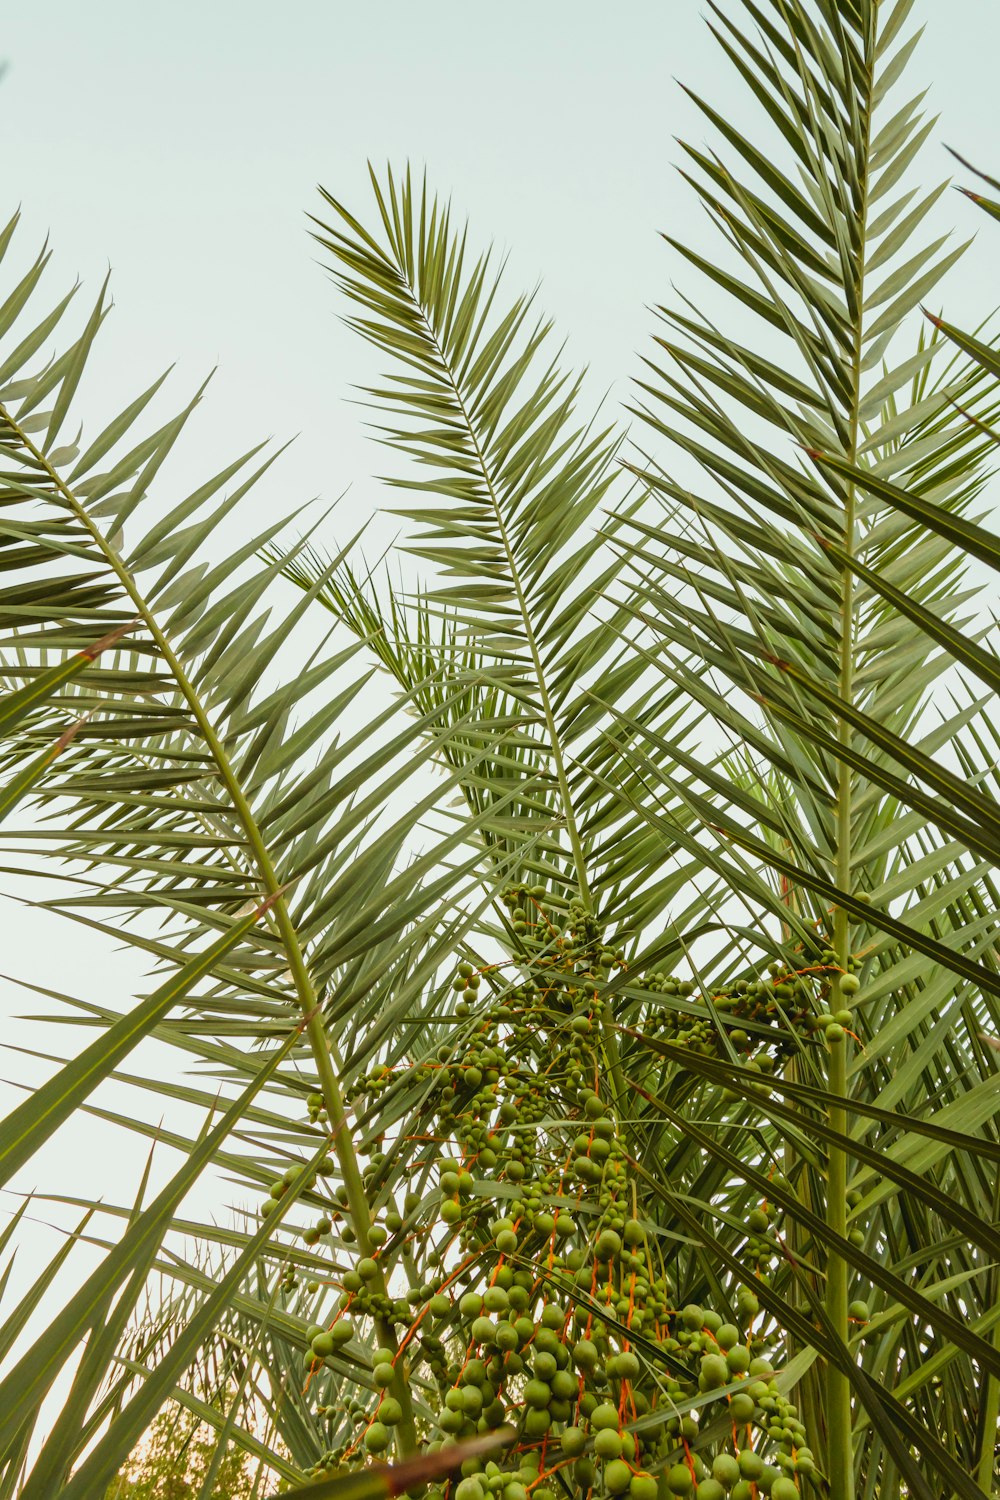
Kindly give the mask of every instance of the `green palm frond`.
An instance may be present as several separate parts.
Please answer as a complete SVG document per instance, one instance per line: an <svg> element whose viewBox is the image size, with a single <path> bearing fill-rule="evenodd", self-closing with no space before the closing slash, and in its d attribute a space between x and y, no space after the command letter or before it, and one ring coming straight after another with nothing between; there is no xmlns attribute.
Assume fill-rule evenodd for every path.
<svg viewBox="0 0 1000 1500"><path fill-rule="evenodd" d="M844 1140L859 1128L854 1110L881 1098L914 1115L930 1092L941 1125L955 1109L967 1136L962 1152L927 1159L936 1186L989 1218L992 1200L974 1162L982 1133L992 1140L994 1069L977 1034L997 1026L998 973L991 871L999 848L991 767L970 735L988 700L937 712L955 658L995 688L994 655L974 589L963 582L962 552L974 557L983 529L968 517L985 483L997 399L981 368L947 359L938 331L898 353L897 334L962 251L921 233L941 190L915 194L907 175L931 124L905 91L907 2L830 6L773 2L728 13L713 4L712 29L765 114L777 151L744 137L713 106L697 99L722 145L685 149L685 173L720 234L715 260L670 244L728 300L731 327L691 298L661 311L662 325L634 407L660 449L629 461L662 502L662 518L635 516L613 538L629 559L634 614L647 630L647 661L700 702L730 754L729 770L675 789L718 843L713 863L726 887L750 901L795 972L828 948L842 969L855 960L862 978L860 1002L849 1003L857 1042L831 1046L826 1067L802 1053L792 1074L827 1092L827 1119ZM795 1246L817 1244L830 1326L847 1342L849 1285L868 1274L848 1244L847 1184L859 1174L847 1146L832 1144L825 1161L788 1133L796 1117L765 1121L748 1095L743 1117L798 1168ZM905 1473L874 1419L852 1446L851 1373L830 1355L825 1394L807 1378L801 1400L827 1435L832 1494L849 1495L866 1474ZM962 1391L953 1327L933 1314L899 1322L882 1379L913 1392L917 1365L939 1347ZM929 1472L946 1472L922 1395L915 1443ZM882 1199L868 1216L871 1242L899 1243L894 1199ZM621 735L637 768L654 743L624 714ZM960 1466L976 1466L988 1441L966 1429L952 1451ZM981 1296L991 1284L987 1258L970 1255L969 1284ZM667 812L646 806L667 840L678 836ZM747 974L738 951L724 975ZM821 1221L806 1221L805 1205L818 1205Z"/></svg>
<svg viewBox="0 0 1000 1500"><path fill-rule="evenodd" d="M93 1009L103 1035L10 1117L5 1138L11 1168L21 1165L144 1035L194 1049L237 1100L188 1155L166 1198L140 1213L87 1285L6 1377L3 1437L9 1456L57 1371L90 1334L69 1408L34 1460L23 1494L61 1485L91 1440L84 1418L159 1245L170 1232L181 1193L220 1153L264 1085L290 1097L273 1072L285 1055L316 1078L361 1245L370 1222L357 1156L343 1113L340 1052L360 1009L370 1047L397 1024L387 995L402 1010L462 931L464 892L474 886L481 845L471 822L454 819L414 857L409 842L449 786L433 776L415 795L404 790L434 754L434 721L404 716L413 698L357 719L358 647L307 657L289 686L274 686L275 665L292 651L310 596L282 608L273 589L279 570L254 562L291 516L243 536L219 563L210 550L220 528L274 460L254 448L188 495L150 514L146 497L199 399L149 433L138 429L159 380L88 442L61 439L107 305L105 291L65 353L47 361L39 351L59 332L69 299L31 321L42 257L5 305L0 374L4 561L21 581L3 595L3 674L11 689L0 760L15 777L52 741L51 719L72 724L58 761L33 788L36 813L5 825L7 847L22 851L27 876L49 850L65 863L66 879L48 907L129 941L168 977L128 1018ZM83 1492L116 1469L182 1366L181 1345L113 1421L71 1483ZM277 1219L248 1236L254 1255L277 1230ZM210 1327L219 1289L202 1301L195 1322ZM483 743L511 726L478 723ZM426 727L427 749L414 756L413 741ZM45 693L45 715L24 712ZM462 774L476 784L474 754ZM234 1040L219 1050L220 1023ZM353 703L352 732L341 728ZM185 1019L168 1015L183 1000Z"/></svg>
<svg viewBox="0 0 1000 1500"><path fill-rule="evenodd" d="M217 1434L207 1500L230 1447L309 1495L376 1495L459 1461L453 1440L517 1416L520 1449L458 1492L594 1493L592 1408L609 1398L608 1492L720 1494L712 1457L748 1452L723 1486L851 1500L973 1500L993 1487L1000 1381L998 805L996 637L976 579L999 560L985 508L1000 415L990 335L919 314L962 251L933 228L945 185L918 188L915 168L935 124L908 86L913 0L709 0L710 29L757 110L759 134L695 92L711 141L683 147L682 171L717 236L711 254L667 240L699 285L663 308L632 406L631 438L586 409L586 376L567 372L551 326L425 183L373 172L370 225L328 194L314 230L355 329L383 368L361 389L406 534L392 564L368 568L358 535L328 556L317 524L285 511L254 535L231 519L277 455L254 447L184 498L170 496L168 459L197 403L147 431L159 379L95 437L67 439L107 293L49 359L72 302L31 314L44 253L0 307L1 561L13 581L0 602L0 797L9 874L54 874L47 909L99 936L122 938L157 980L125 1015L88 990L24 989L89 1039L74 1059L33 1052L54 1071L0 1126L0 1164L14 1171L76 1110L172 1163L162 1187L128 1197L38 1193L21 1210L80 1214L55 1262L28 1285L0 1325L0 1500L100 1495L168 1399ZM76 1292L37 1330L56 1272L79 1245L100 1258ZM138 1042L164 1045L190 1072L165 1079L145 1068ZM212 1219L191 1205L190 1186L209 1171L228 1198ZM391 1442L376 1413L387 1391L398 1467L358 1467ZM67 1400L51 1423L42 1420L51 1381L74 1366ZM129 1093L131 1112L94 1092L105 1081ZM207 1363L228 1395L220 1406L199 1374ZM179 1113L156 1124L143 1104L165 1100ZM165 1289L144 1323L151 1276Z"/></svg>
<svg viewBox="0 0 1000 1500"><path fill-rule="evenodd" d="M794 1253L761 1298L805 1363L798 1396L836 1496L876 1473L916 1494L976 1492L963 1470L984 1460L990 1384L975 1423L955 1419L942 1443L921 1368L940 1369L949 1411L963 1411L971 1368L993 1369L990 1247L973 1241L954 1263L977 1330L970 1340L948 1311L939 1273L915 1302L907 1259L918 1247L993 1214L981 1152L992 1131L994 1066L978 1036L999 1026L993 876L998 826L980 700L929 713L949 685L949 650L971 635L966 664L991 688L993 653L954 544L980 534L969 516L986 480L995 400L981 369L951 360L937 329L899 353L896 335L962 251L921 232L943 189L914 193L907 174L933 125L899 89L911 51L905 2L840 7L775 0L743 5L740 19L712 6L712 30L760 105L778 149L750 141L699 99L722 148L686 148L685 171L724 242L714 260L670 243L732 303L734 334L690 300L668 311L633 412L672 457L640 453L627 462L640 488L620 501L608 487L601 540L589 539L586 567L570 544L558 587L577 579L565 616L569 632L550 649L551 602L537 582L554 559L534 530L536 514L496 435L509 408L536 460L573 451L589 428L529 445L532 419L543 433L552 371L525 325L525 303L502 308L483 261L464 273L467 239L427 191L376 180L377 235L332 200L339 222L319 227L340 288L363 312L350 321L397 370L363 395L390 418L376 434L421 467L396 483L420 492L420 506L401 511L435 580L407 593L375 586L348 562L320 596L402 686L459 684L492 715L525 713L538 770L554 759L552 809L563 818L583 894L626 942L629 971L603 988L610 1059L620 1053L618 1097L640 1099L626 1125L637 1161L649 1156L648 1184L684 1182L683 1194L660 1190L666 1222L679 1213L698 1240L677 1282L718 1297L718 1262L748 1275L737 1229L774 1171L790 1171L786 1213ZM734 1026L714 998L789 990L830 969L861 974L863 1002L849 1002L855 1044L807 1045L780 998ZM865 1193L867 1164L851 1147L865 1107L883 1098L900 1116L865 1128L898 1158L921 1230L901 1224L894 1196ZM740 1058L778 1040L782 1081L813 1088L829 1132L817 1143L804 1100L763 1115ZM874 1275L889 1303L876 1387L846 1314L852 1291ZM728 1060L730 1090L717 1075L695 1079L657 1039L666 1032ZM757 1177L720 1149L737 1131L760 1152ZM301 588L316 588L321 557L304 553L284 566ZM906 1134L929 1098L938 1148ZM843 469L835 490L817 480L811 453ZM689 964L687 992L652 972ZM865 1244L891 1244L889 1262L876 1266ZM463 746L451 731L447 763L460 768ZM827 1007L838 1010L836 982L823 981ZM921 498L893 509L890 488ZM493 766L493 785L518 766ZM693 735L691 706L709 737Z"/></svg>
<svg viewBox="0 0 1000 1500"><path fill-rule="evenodd" d="M391 363L382 383L362 390L365 401L390 420L374 424L375 436L416 464L420 479L394 473L388 483L419 492L420 505L396 511L414 530L405 550L434 567L433 579L410 589L361 575L348 558L324 584L322 556L308 548L291 557L269 550L301 588L315 590L431 719L436 710L445 761L457 771L481 750L478 721L509 718L519 729L491 752L489 777L461 781L463 795L501 858L524 857L527 871L565 894L578 889L614 924L635 932L661 917L671 894L639 876L640 857L623 870L619 850L642 843L643 829L614 783L596 774L613 753L604 701L626 700L653 727L671 726L683 738L681 701L641 683L643 664L629 648L629 610L599 607L622 566L590 522L611 498L619 436L578 419L582 377L563 374L550 350L551 328L524 295L509 303L489 252L475 258L449 209L406 175L399 185L389 171L383 181L372 173L379 232L373 233L327 193L334 224L317 223L317 238L332 257L333 280L360 312L347 321ZM512 798L509 824L498 823L491 802L499 793ZM642 504L641 495L627 493L620 501L626 515Z"/></svg>

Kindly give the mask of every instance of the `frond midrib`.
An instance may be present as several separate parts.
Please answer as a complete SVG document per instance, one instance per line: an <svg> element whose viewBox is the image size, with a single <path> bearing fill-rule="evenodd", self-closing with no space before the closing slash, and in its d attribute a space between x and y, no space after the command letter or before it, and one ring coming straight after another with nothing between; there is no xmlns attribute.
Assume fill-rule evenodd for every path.
<svg viewBox="0 0 1000 1500"><path fill-rule="evenodd" d="M302 1018L299 1024L307 1036L328 1114L331 1142L343 1174L350 1212L362 1254L370 1254L371 1212L354 1143L348 1129L343 1098L334 1066L322 1013L280 881L251 808L225 750L193 684L121 556L95 524L78 497L1 403L0 419L6 421L32 459L45 474L99 550L155 642L197 724L245 834L266 895L273 898L272 912L286 954ZM399 1428L403 1452L412 1451L416 1444L411 1404L404 1380L396 1381L405 1419ZM399 1347L393 1324L378 1318L378 1333L386 1347Z"/></svg>

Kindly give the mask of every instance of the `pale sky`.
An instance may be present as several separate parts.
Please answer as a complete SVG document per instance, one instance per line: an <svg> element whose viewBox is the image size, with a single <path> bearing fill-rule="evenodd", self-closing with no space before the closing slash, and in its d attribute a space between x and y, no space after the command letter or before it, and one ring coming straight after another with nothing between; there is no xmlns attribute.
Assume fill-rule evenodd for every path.
<svg viewBox="0 0 1000 1500"><path fill-rule="evenodd" d="M569 339L568 356L592 367L595 398L611 387L624 394L652 325L646 305L666 299L680 263L656 232L703 241L705 217L676 171L676 134L705 140L701 119L674 80L681 78L741 122L753 120L742 88L709 32L700 0L511 0L503 3L311 0L175 0L170 5L119 0L48 0L42 5L5 6L0 49L10 68L0 91L6 204L23 204L26 245L51 232L57 253L52 288L80 274L91 285L111 266L117 309L103 336L107 398L129 400L149 374L177 360L177 399L217 363L220 369L196 438L185 444L195 472L263 435L302 435L281 468L288 499L355 487L372 499L366 477L380 462L343 395L365 363L357 342L336 324L337 299L314 260L303 215L317 207L316 182L369 213L365 161L413 162L470 217L475 236L510 249L512 286L542 284L540 300ZM929 32L909 70L914 92L934 80L929 106L944 116L921 162L926 181L950 175L945 140L990 171L1000 167L993 100L1000 10L994 0L917 0L913 15ZM1000 300L988 282L996 241L987 236L986 252L953 278L951 308L974 290L973 308ZM982 228L981 217L955 195L945 197L944 217L968 234Z"/></svg>
<svg viewBox="0 0 1000 1500"><path fill-rule="evenodd" d="M594 399L624 397L653 324L646 305L667 299L681 263L656 232L705 245L704 216L676 172L676 134L703 140L701 120L674 80L683 78L740 123L752 118L695 0L509 0L504 3L308 0L173 0L170 5L128 0L51 0L4 9L0 48L9 70L0 87L4 156L0 218L23 206L22 257L50 232L57 253L49 281L51 303L79 273L93 293L110 263L116 308L103 336L83 414L107 419L173 360L177 404L213 365L220 371L175 469L178 494L262 436L300 436L258 504L292 506L313 495L333 497L349 486L358 513L377 503L380 456L361 434L361 415L344 397L368 367L355 339L337 324L337 297L315 263L303 216L317 206L317 181L368 215L365 159L415 164L471 218L475 238L510 248L511 288L542 283L540 301L568 337L568 359L590 365ZM933 83L929 106L944 116L922 157L921 174L928 184L951 173L944 141L996 174L1000 168L994 101L1000 13L995 0L916 0L913 16L928 29L911 71L914 89ZM88 986L123 1003L142 983L138 968L93 938L0 901L4 973L85 994ZM138 1142L121 1147L109 1181L108 1134L82 1123L28 1175L72 1191L121 1196L145 1151ZM995 237L964 199L949 193L941 209L944 221L981 238L939 297L956 321L975 322L999 302ZM58 1050L79 1034L8 1021L6 1042ZM5 983L0 993L5 1016L25 1010L24 993ZM0 1076L30 1078L31 1067L10 1053Z"/></svg>

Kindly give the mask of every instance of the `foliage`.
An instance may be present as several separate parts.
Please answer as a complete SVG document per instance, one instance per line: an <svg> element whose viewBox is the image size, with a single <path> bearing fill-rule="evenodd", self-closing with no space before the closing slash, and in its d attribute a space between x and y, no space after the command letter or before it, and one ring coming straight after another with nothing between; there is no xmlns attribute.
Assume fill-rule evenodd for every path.
<svg viewBox="0 0 1000 1500"><path fill-rule="evenodd" d="M578 413L587 384L560 369L550 330L424 184L374 173L372 227L329 194L315 229L355 328L387 366L365 394L405 499L404 583L368 573L356 537L329 558L315 529L283 542L290 515L228 546L222 528L263 470L254 449L183 500L148 497L191 410L138 435L159 381L85 446L62 439L106 302L57 359L40 355L67 307L23 322L41 260L0 310L3 564L19 574L0 606L9 712L0 743L10 857L62 881L53 908L146 954L161 983L123 1018L94 998L55 997L100 1035L0 1127L0 1158L9 1176L109 1077L168 1093L206 1116L198 1138L98 1111L180 1154L181 1166L150 1202L85 1204L76 1237L104 1248L104 1259L21 1354L11 1353L63 1260L46 1269L6 1322L0 1400L0 1495L101 1494L170 1399L226 1442L303 1494L388 1492L413 1482L380 1460L415 1460L447 1500L560 1500L565 1495L969 1498L993 1491L1000 1392L997 886L996 653L970 566L996 567L997 543L976 512L993 462L999 365L990 342L918 311L961 252L925 231L942 188L916 189L917 152L934 127L906 86L911 0L745 0L709 9L718 43L760 109L760 138L744 138L717 105L698 100L718 147L684 147L685 172L718 235L717 254L670 243L708 293L661 309L626 436ZM228 1226L191 1220L183 1200L208 1168L238 1184L257 1206ZM135 1311L154 1270L175 1286L168 1341L135 1359ZM207 1349L239 1355L239 1403L224 1416L198 1395L194 1374ZM198 1063L193 1081L168 1085L120 1065L149 1036ZM44 1439L33 1436L52 1378L76 1360L71 1392ZM451 1442L496 1432L496 1450L468 1456Z"/></svg>
<svg viewBox="0 0 1000 1500"><path fill-rule="evenodd" d="M132 1456L120 1475L114 1479L107 1490L105 1500L195 1500L203 1493L225 1496L229 1500L251 1500L255 1486L245 1456L239 1448L231 1448L218 1467L212 1488L205 1492L203 1486L210 1473L217 1444L215 1431L179 1417L178 1413L165 1410L159 1413L144 1436L140 1451Z"/></svg>

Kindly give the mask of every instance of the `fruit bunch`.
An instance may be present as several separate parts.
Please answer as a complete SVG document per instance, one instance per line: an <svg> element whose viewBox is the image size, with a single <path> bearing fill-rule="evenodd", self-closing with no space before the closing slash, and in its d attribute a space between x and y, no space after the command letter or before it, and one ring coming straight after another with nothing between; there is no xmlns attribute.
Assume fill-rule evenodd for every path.
<svg viewBox="0 0 1000 1500"><path fill-rule="evenodd" d="M822 1039L833 1046L850 1033L854 1018L846 1002L858 994L859 981L852 969L842 974L832 950L823 951L818 962L800 970L791 970L774 961L764 976L743 978L698 1000L693 982L658 971L635 977L630 986L650 994L678 998L687 1002L684 1010L660 1003L644 1014L642 1024L646 1033L706 1056L724 1056L720 1034L723 1028L731 1045L739 1054L747 1054L761 1071L772 1072L800 1045Z"/></svg>
<svg viewBox="0 0 1000 1500"><path fill-rule="evenodd" d="M366 1254L340 1275L339 1307L327 1325L308 1328L308 1383L338 1439L313 1472L388 1454L400 1425L424 1452L492 1428L513 1427L517 1441L496 1461L473 1460L429 1500L557 1500L564 1496L694 1496L696 1500L794 1500L819 1478L803 1424L774 1372L753 1287L733 1286L725 1305L713 1308L690 1299L670 1267L676 1242L657 1199L644 1190L628 1143L629 1101L612 1094L601 995L610 976L624 968L624 953L605 942L596 919L576 900L559 912L538 886L507 892L510 931L521 977L511 981L500 966L483 973L463 958L454 977L451 1039L408 1067L405 1082L423 1086L424 1111L389 1147L407 1155L413 1186L399 1205L386 1186L398 1178L380 1140L365 1169L367 1187L379 1209ZM825 963L807 976L779 973L711 998L730 1018L754 1020L778 1006L810 1032L847 1026L837 1014L818 1009L832 985ZM779 1250L772 1207L763 1202L748 1217L742 1261L763 1282ZM371 1117L403 1078L381 1063L356 1083L349 1102ZM346 1402L324 1401L324 1374L347 1352L369 1370ZM305 1237L310 1246L336 1232L342 1246L353 1240L343 1188ZM691 997L695 986L659 972L630 980L630 987ZM396 1347L374 1347L373 1320L397 1329ZM398 1398L400 1373L412 1401L412 1420ZM850 973L840 979L841 995L857 993ZM309 1099L310 1116L322 1124L322 1102Z"/></svg>

